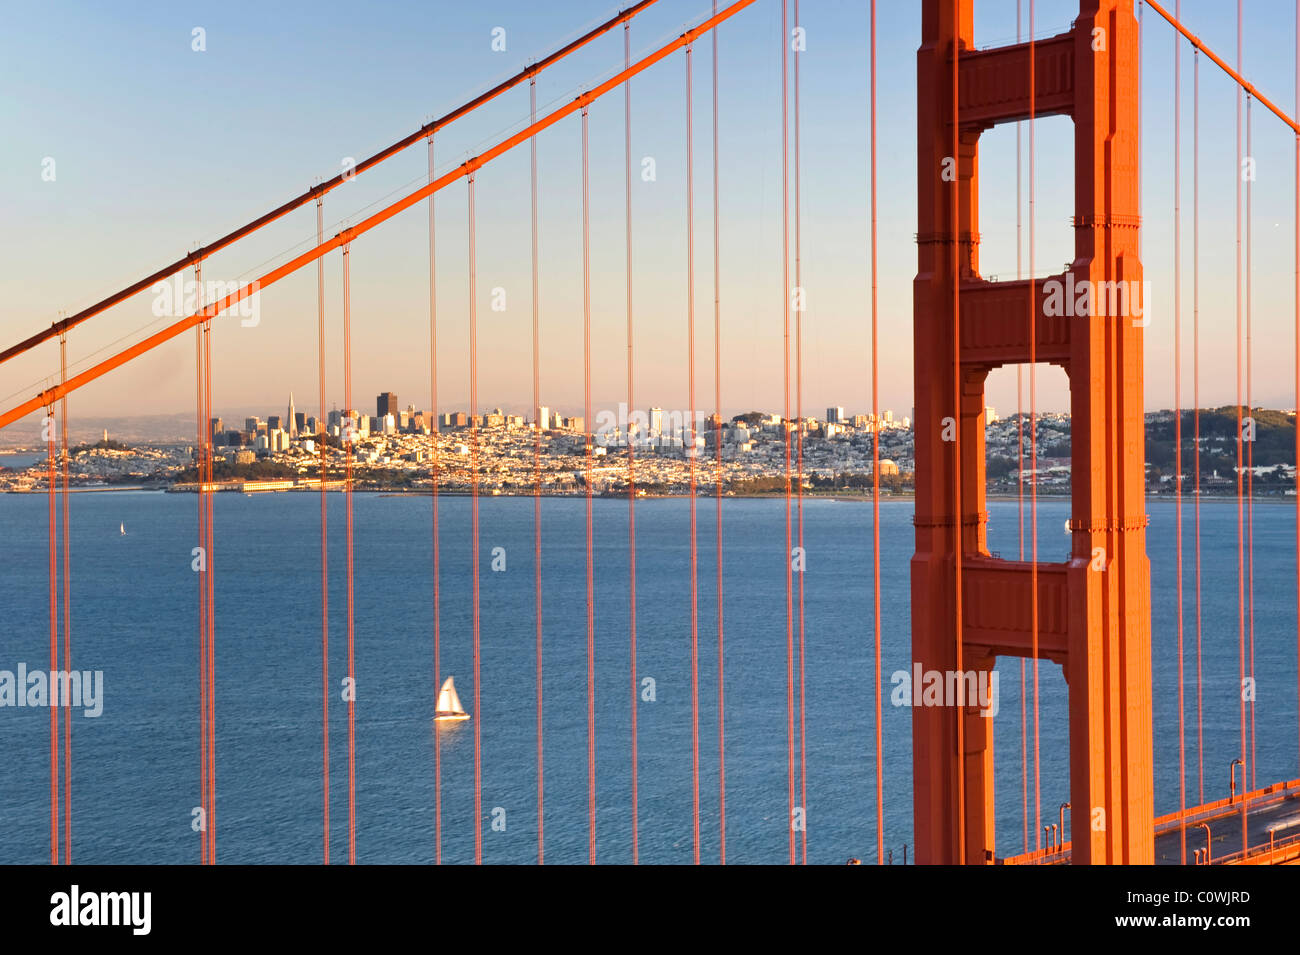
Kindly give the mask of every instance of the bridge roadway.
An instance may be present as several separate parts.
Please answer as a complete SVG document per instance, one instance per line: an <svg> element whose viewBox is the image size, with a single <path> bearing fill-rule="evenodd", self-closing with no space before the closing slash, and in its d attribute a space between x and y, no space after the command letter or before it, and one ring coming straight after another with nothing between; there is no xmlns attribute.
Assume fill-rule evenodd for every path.
<svg viewBox="0 0 1300 955"><path fill-rule="evenodd" d="M1242 864L1241 820L1242 806L1246 805L1247 864L1300 864L1300 778L1271 785L1242 796L1223 799L1157 818L1155 822L1155 865L1176 865L1181 863L1181 830L1185 822L1188 864L1197 863L1197 850L1206 848L1205 826L1209 828L1210 864ZM999 864L1067 864L1070 860L1070 843L1066 842L1062 847L997 860Z"/></svg>
<svg viewBox="0 0 1300 955"><path fill-rule="evenodd" d="M1186 820L1188 860L1194 861L1195 849L1205 849L1207 827L1209 827L1210 864L1241 862L1242 854L1242 808L1245 804L1247 843L1251 856L1300 839L1300 779L1274 785L1234 799L1226 799L1187 810L1182 816ZM1156 820L1155 864L1179 864L1181 859L1181 834L1180 814L1174 813Z"/></svg>

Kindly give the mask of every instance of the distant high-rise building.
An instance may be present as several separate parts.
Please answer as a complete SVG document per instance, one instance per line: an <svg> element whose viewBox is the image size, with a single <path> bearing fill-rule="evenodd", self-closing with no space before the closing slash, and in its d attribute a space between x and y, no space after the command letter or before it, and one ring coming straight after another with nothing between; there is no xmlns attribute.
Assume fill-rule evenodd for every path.
<svg viewBox="0 0 1300 955"><path fill-rule="evenodd" d="M209 437L214 440L224 429L222 419L219 417L210 418L210 432Z"/></svg>
<svg viewBox="0 0 1300 955"><path fill-rule="evenodd" d="M545 406L541 406L536 409L534 421L537 427L541 430L548 430L551 426L551 415L549 407Z"/></svg>
<svg viewBox="0 0 1300 955"><path fill-rule="evenodd" d="M292 436L297 434L297 427L293 394L291 391L288 407L287 421L289 434Z"/></svg>
<svg viewBox="0 0 1300 955"><path fill-rule="evenodd" d="M267 420L266 425L268 431L275 430L283 428L283 421L280 415L270 415Z"/></svg>
<svg viewBox="0 0 1300 955"><path fill-rule="evenodd" d="M388 393L382 393L377 396L377 417L383 418L390 414L394 415L395 419L400 412L397 396L390 392Z"/></svg>
<svg viewBox="0 0 1300 955"><path fill-rule="evenodd" d="M302 412L295 412L292 417L291 422L291 433L301 435L308 433L314 433L314 427L309 427L309 420L307 414Z"/></svg>
<svg viewBox="0 0 1300 955"><path fill-rule="evenodd" d="M663 419L663 412L661 408L651 408L649 414L649 432L651 436L658 436L662 433Z"/></svg>
<svg viewBox="0 0 1300 955"><path fill-rule="evenodd" d="M845 416L844 407L828 407L826 414L826 422L833 424L839 424L845 422Z"/></svg>
<svg viewBox="0 0 1300 955"><path fill-rule="evenodd" d="M245 419L244 428L243 430L256 433L261 422L259 417L254 416Z"/></svg>
<svg viewBox="0 0 1300 955"><path fill-rule="evenodd" d="M994 406L986 406L985 409L986 424L993 424L1000 420Z"/></svg>

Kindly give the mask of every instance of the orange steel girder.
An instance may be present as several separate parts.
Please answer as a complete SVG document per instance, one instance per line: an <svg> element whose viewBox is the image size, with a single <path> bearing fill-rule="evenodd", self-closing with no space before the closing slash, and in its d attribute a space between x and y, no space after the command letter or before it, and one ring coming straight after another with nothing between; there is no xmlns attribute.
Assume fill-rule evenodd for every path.
<svg viewBox="0 0 1300 955"><path fill-rule="evenodd" d="M918 66L918 271L914 284L916 548L911 567L913 660L925 670L955 671L957 632L954 483L961 468L962 670L988 670L1000 655L1031 656L1036 628L1039 657L1061 664L1069 687L1070 785L1075 863L1152 863L1154 854L1150 642L1150 572L1145 546L1142 326L1142 269L1139 259L1139 45L1132 0L1083 0L1071 31L1033 44L1033 103L1030 107L1030 44L973 51L973 0L924 0ZM984 128L1028 118L1032 115L1070 115L1075 123L1075 259L1068 270L1074 283L1135 283L1129 313L1116 316L1049 317L1043 307L1044 279L989 284L978 271L978 140ZM993 558L986 547L984 382L991 368L1030 361L1031 314L1037 360L1061 365L1070 376L1072 428L1071 558L1065 563L1037 565L1037 628L1032 627L1031 564ZM913 711L914 819L917 863L987 862L993 859L995 806L992 722L973 706L917 706ZM956 181L944 180L945 159L953 156L953 47L959 47ZM960 272L960 343L954 341L953 271ZM955 417L960 442L944 441L943 418ZM957 756L957 719L962 721L964 760ZM954 363L960 361L960 396L955 396Z"/></svg>

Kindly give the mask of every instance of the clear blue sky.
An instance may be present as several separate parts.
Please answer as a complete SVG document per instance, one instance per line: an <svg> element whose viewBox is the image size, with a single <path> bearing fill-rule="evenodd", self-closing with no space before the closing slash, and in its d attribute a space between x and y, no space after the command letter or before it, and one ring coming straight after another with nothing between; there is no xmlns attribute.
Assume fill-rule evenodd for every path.
<svg viewBox="0 0 1300 955"><path fill-rule="evenodd" d="M479 3L9 4L0 15L0 120L6 139L0 154L0 336L6 345L85 305L338 171L345 157L365 157L612 14L612 0L485 0ZM861 0L803 0L808 49L802 58L802 269L810 306L804 320L804 410L869 407L867 173L867 4ZM724 25L720 34L722 207L723 406L728 413L781 405L779 3L762 0ZM633 155L657 160L657 182L634 181L637 404L687 407L684 62L680 52L633 81ZM915 51L919 41L919 2L880 3L880 118L882 403L903 415L911 406L911 284L915 269ZM354 403L368 410L378 391L393 390L404 404L428 407L427 226L422 208L390 222L353 245ZM478 180L480 403L525 411L531 402L527 147L484 169ZM571 117L541 136L543 403L576 413L582 402L578 121ZM315 269L266 291L257 328L221 319L214 363L215 411L277 410L294 390L301 409L317 404ZM1260 403L1291 407L1293 137L1279 120L1255 109L1255 394ZM1144 259L1156 306L1147 338L1148 408L1172 405L1173 32L1148 9L1144 12ZM1202 403L1232 399L1234 95L1226 76L1202 63ZM615 92L592 108L593 396L598 409L626 398L623 239L623 103ZM441 407L466 407L465 188L459 183L437 199ZM711 49L706 39L695 55L697 405L712 408ZM184 411L193 406L193 344L189 335L76 395L73 406L100 414ZM1037 272L1051 273L1072 256L1070 122L1056 117L1038 124ZM1015 130L989 131L982 144L982 263L986 274L1015 275ZM1294 109L1294 11L1289 4L1251 0L1246 11L1245 70L1283 109ZM326 199L327 233L409 188L425 175L425 150L417 146ZM207 278L250 279L315 237L314 210L304 209L208 264ZM522 87L438 136L439 168L450 168L527 119L527 88ZM539 80L540 109L563 102L622 65L621 31L590 46ZM68 349L79 368L158 321L145 294L75 332ZM633 56L648 51L709 13L702 0L661 0L633 24ZM1191 376L1191 53L1183 46L1184 343ZM1235 5L1225 0L1184 0L1183 18L1214 49L1235 60ZM57 367L54 344L0 368L0 395L26 397ZM328 257L329 402L342 404L338 253ZM976 38L981 47L1015 40L1015 0L977 2ZM1037 3L1036 34L1064 30L1077 6L1064 0ZM1065 407L1063 374L1040 376L1040 408ZM989 400L1004 413L1014 408L1014 373L993 377ZM506 311L488 309L494 287L506 289ZM506 52L491 50L492 29L506 29ZM193 28L206 30L206 51L191 50ZM46 156L55 160L55 181L41 179Z"/></svg>

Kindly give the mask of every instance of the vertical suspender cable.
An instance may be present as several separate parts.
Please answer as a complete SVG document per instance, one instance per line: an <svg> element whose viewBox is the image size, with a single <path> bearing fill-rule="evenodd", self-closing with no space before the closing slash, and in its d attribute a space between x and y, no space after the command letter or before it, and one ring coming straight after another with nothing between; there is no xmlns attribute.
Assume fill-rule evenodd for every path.
<svg viewBox="0 0 1300 955"><path fill-rule="evenodd" d="M195 461L199 559L198 574L200 747L200 805L203 824L200 831L200 864L208 864L208 843L207 834L209 811L208 788L207 659L207 602L206 573L208 547L204 503L205 470L204 465L205 432L210 426L205 415L202 382L204 339L201 325L195 327L196 434ZM198 302L202 303L202 261L195 263L195 283L198 290Z"/></svg>
<svg viewBox="0 0 1300 955"><path fill-rule="evenodd" d="M1198 805L1204 805L1204 754L1203 731L1202 666L1202 603L1200 457L1199 345L1199 64L1200 50L1194 48L1193 93L1193 379L1193 407L1194 535L1196 630L1197 738L1198 768ZM1298 548L1300 548L1300 532L1298 532Z"/></svg>
<svg viewBox="0 0 1300 955"><path fill-rule="evenodd" d="M585 466L584 475L586 529L586 597L587 649L587 744L588 774L588 863L595 865L596 853L595 809L596 805L595 764L595 675L594 564L592 493L592 465L593 451L591 435L592 408L591 399L591 369L590 236L589 154L588 107L584 105L581 111L582 161L582 205L583 285L584 422Z"/></svg>
<svg viewBox="0 0 1300 955"><path fill-rule="evenodd" d="M1038 538L1037 488L1038 470L1036 396L1037 330L1037 303L1035 293L1035 203L1036 191L1035 162L1035 119L1036 101L1035 2L1029 0L1029 53L1028 200L1028 250L1030 305L1029 339L1030 345L1029 391L1030 399L1030 443L1032 471L1030 517L1031 635L1031 663L1033 672L1034 792L1036 847L1041 849L1041 830L1039 670Z"/></svg>
<svg viewBox="0 0 1300 955"><path fill-rule="evenodd" d="M629 632L630 723L631 817L632 863L637 864L639 860L638 783L638 712L636 593L635 454L635 439L629 424L628 439L629 551L629 596L628 600ZM628 400L629 415L634 407L634 350L631 199L632 195L631 96L630 79L624 83L625 101L625 179L627 362ZM625 24L624 35L625 69L630 65L630 25Z"/></svg>
<svg viewBox="0 0 1300 955"><path fill-rule="evenodd" d="M1254 577L1255 564L1254 545L1253 453L1257 425L1252 425L1251 442L1246 446L1247 518L1247 591L1249 675L1253 682L1255 676ZM1253 408L1252 379L1252 190L1254 175L1253 168L1245 184L1246 198L1245 267L1245 352L1246 408L1252 422L1256 421ZM1250 771L1250 791L1256 788L1256 748L1255 699L1253 693L1249 705ZM1246 153L1253 165L1252 124L1252 96L1246 97ZM1247 788L1243 778L1243 791Z"/></svg>
<svg viewBox="0 0 1300 955"><path fill-rule="evenodd" d="M719 784L719 817L720 863L726 865L726 816L724 648L722 502L723 489L721 387L720 263L718 81L718 32L716 27L712 32L713 106L713 213L714 271L715 433L715 515L716 519L715 546L717 633ZM717 0L713 0L713 15L717 14Z"/></svg>
<svg viewBox="0 0 1300 955"><path fill-rule="evenodd" d="M877 35L876 0L870 0L870 132L871 316L872 408L873 436L872 445L873 603L875 714L875 737L877 864L884 863L883 758L881 659L880 543L879 472L879 372L878 349L878 289L877 140Z"/></svg>
<svg viewBox="0 0 1300 955"><path fill-rule="evenodd" d="M320 415L317 422L317 433L319 460L321 535L322 709L323 864L328 865L330 854L330 828L329 709L330 695L328 639L329 635L328 595L329 587L327 493L327 433L325 365L324 284L324 257L317 259L318 313L318 374ZM318 197L316 203L317 225L317 245L323 244L323 199Z"/></svg>
<svg viewBox="0 0 1300 955"><path fill-rule="evenodd" d="M474 697L474 828L475 864L482 864L481 763L481 727L483 719L481 709L480 645L481 623L480 615L479 454L477 372L475 172L468 175L468 282L470 421L471 445L471 550L472 572L472 642Z"/></svg>
<svg viewBox="0 0 1300 955"><path fill-rule="evenodd" d="M211 451L211 419L204 386L204 372L209 344L204 325L196 325L196 386L199 424L196 460L198 516L203 557L199 577L200 599L199 606L201 631L200 654L200 670L201 690L200 697L201 757L203 761L201 775L204 824L201 833L203 862L212 864L211 841L208 834L212 824L211 785L211 752L214 742L209 716L211 627L208 609L209 593L207 578L210 571L211 526L207 516L206 499L210 489L209 462ZM202 273L202 260L195 264L196 301L201 309L205 300Z"/></svg>
<svg viewBox="0 0 1300 955"><path fill-rule="evenodd" d="M530 199L531 205L532 333L534 436L534 549L536 692L537 801L538 807L538 865L544 864L544 835L543 814L544 792L543 743L543 656L542 623L541 526L541 423L538 417L540 402L539 248L538 231L538 175L536 135L530 140L531 160ZM534 77L530 82L530 124L536 124L536 81ZM628 28L625 23L625 37Z"/></svg>
<svg viewBox="0 0 1300 955"><path fill-rule="evenodd" d="M694 254L694 228L693 69L693 46L689 42L685 47L686 81L686 148L687 318L688 423L684 437L690 443L686 450L689 470L690 584L692 775L692 809L693 861L697 866L700 861L699 782L698 601L697 488L695 375Z"/></svg>
<svg viewBox="0 0 1300 955"><path fill-rule="evenodd" d="M959 205L961 197L959 101L960 4L953 4L952 86L951 93L953 156L957 171L953 178L951 195L953 346L953 414L955 423L952 460L953 480L953 536L954 572L953 607L955 654L955 670L959 674L963 673L963 621L962 608L964 528L963 521L961 433L962 429L960 331L960 304L961 250ZM964 700L957 700L954 709L958 773L957 786L957 858L960 865L966 863Z"/></svg>
<svg viewBox="0 0 1300 955"><path fill-rule="evenodd" d="M216 842L215 687L215 573L214 474L214 447L215 439L212 410L212 362L213 342L211 316L202 325L204 340L204 405L208 426L205 432L206 448L205 458L206 466L205 492L200 499L206 498L207 548L206 573L208 628L207 655L207 695L209 812L207 830L209 863L215 865L217 860Z"/></svg>
<svg viewBox="0 0 1300 955"><path fill-rule="evenodd" d="M350 242L342 246L344 333L343 337L345 410L347 421L345 439L345 478L346 564L347 610L348 742L349 864L355 864L355 699L356 694L354 640L354 525L353 502L353 445L358 436L357 416L352 401L351 374L350 262Z"/></svg>
<svg viewBox="0 0 1300 955"><path fill-rule="evenodd" d="M782 98L782 210L784 357L784 398L783 421L785 460L785 475L786 547L783 559L786 581L787 681L787 774L788 808L787 818L789 863L793 865L796 861L794 780L793 626L793 605L791 499L790 394L789 375L790 353L790 327L789 234L788 61L789 38L787 2L781 0L782 15L781 38L782 49L781 68Z"/></svg>
<svg viewBox="0 0 1300 955"><path fill-rule="evenodd" d="M803 442L804 428L802 412L802 318L807 302L801 279L801 210L800 139L800 54L801 42L796 46L792 41L794 65L794 190L795 286L799 290L800 308L795 312L796 330L796 397L797 539L801 560L806 560L803 527ZM800 801L804 816L800 839L803 864L807 865L807 820L805 686L805 633L804 574L805 563L801 563L798 579L799 675L799 725ZM801 30L799 0L794 0L794 30Z"/></svg>
<svg viewBox="0 0 1300 955"><path fill-rule="evenodd" d="M435 694L439 693L441 686L440 663L440 614L441 598L440 561L440 505L439 410L437 373L436 288L436 261L435 192L428 197L430 344L430 381L431 411L430 432L432 537L433 619L433 666ZM442 860L441 792L441 736L435 725L434 742L435 772L434 810L435 836L435 864L440 865ZM434 136L430 135L427 148L428 158L428 178L432 183L435 173L435 153Z"/></svg>
<svg viewBox="0 0 1300 955"><path fill-rule="evenodd" d="M1297 605L1300 609L1300 133L1295 140L1294 238L1294 291L1295 359L1295 371L1294 402L1297 409L1297 426L1295 430L1295 456L1293 460L1296 465L1296 545ZM1295 101L1300 111L1300 0L1297 0L1295 13L1296 27L1295 62ZM1300 612L1297 618L1297 679L1298 723L1297 743L1300 747Z"/></svg>
<svg viewBox="0 0 1300 955"><path fill-rule="evenodd" d="M1235 201L1235 320L1236 442L1237 459L1236 466L1238 617L1239 641L1239 688L1244 687L1245 671L1245 597L1243 483L1242 334L1242 267L1241 256L1242 214L1241 164L1242 154L1242 88L1236 84L1236 97L1234 193ZM1247 792L1246 733L1246 711L1244 698L1239 690L1240 755L1242 763L1242 788ZM1237 73L1242 70L1242 0L1237 0ZM1241 806L1242 849L1244 854L1248 846L1246 803L1243 799Z"/></svg>
<svg viewBox="0 0 1300 955"><path fill-rule="evenodd" d="M640 825L637 820L637 806L640 796L637 791L637 488L635 440L629 424L628 431L628 675L633 704L628 713L632 719L632 865L640 859ZM624 149L627 166L624 201L627 226L628 322L628 414L636 407L632 399L634 378L632 320L632 80L623 83ZM632 62L632 39L629 22L623 24L623 62L625 70Z"/></svg>
<svg viewBox="0 0 1300 955"><path fill-rule="evenodd" d="M1186 773L1184 702L1184 655L1183 555L1182 452L1181 366L1181 167L1179 158L1181 141L1181 37L1175 32L1173 36L1174 52L1174 306L1173 325L1174 359L1175 498L1176 614L1177 636L1180 827L1180 863L1186 864ZM1181 17L1181 0L1176 3L1176 16Z"/></svg>
<svg viewBox="0 0 1300 955"><path fill-rule="evenodd" d="M68 401L66 393L61 401L62 485L62 528L64 647L63 671L71 674L72 668L70 653L70 582L69 468ZM71 700L56 701L51 693L51 705L61 705L65 708L64 721L64 789L63 796L64 818L64 847L63 864L71 864ZM60 355L60 384L66 384L67 374L66 345L66 332L59 335Z"/></svg>
<svg viewBox="0 0 1300 955"><path fill-rule="evenodd" d="M1017 404L1017 450L1018 560L1024 561L1024 448L1023 385L1023 367L1018 364L1016 370ZM1028 854L1028 788L1026 662L1021 656L1020 663L1021 744L1023 848ZM1017 280L1023 280L1021 219L1022 214L1022 125L1019 121L1016 125L1017 173L1016 229L1017 243ZM1021 1L1017 0L1017 44L1021 43Z"/></svg>
<svg viewBox="0 0 1300 955"><path fill-rule="evenodd" d="M56 479L54 409L52 402L47 408L44 426L47 444L47 460L49 585L50 673L56 673L58 666L58 579L56 567L57 538L56 521ZM58 707L51 705L50 715L50 863L56 866L59 861L59 760Z"/></svg>

